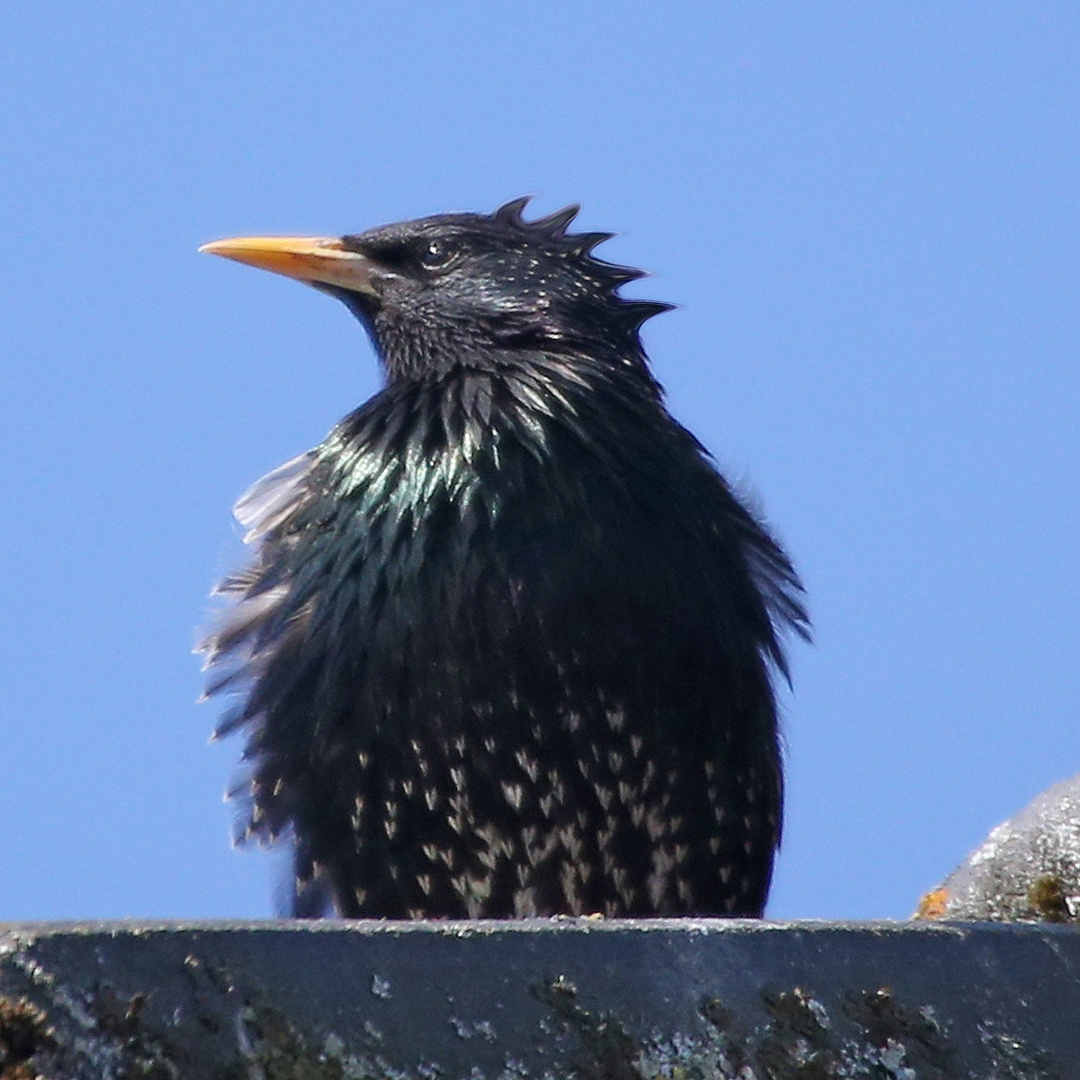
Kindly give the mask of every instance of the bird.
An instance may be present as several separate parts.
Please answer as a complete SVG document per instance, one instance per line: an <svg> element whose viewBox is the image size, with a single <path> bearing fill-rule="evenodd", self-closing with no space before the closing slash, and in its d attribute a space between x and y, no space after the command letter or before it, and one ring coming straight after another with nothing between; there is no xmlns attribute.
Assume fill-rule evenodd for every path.
<svg viewBox="0 0 1080 1080"><path fill-rule="evenodd" d="M243 763L231 793L238 807L237 840L292 844L291 914L312 917L443 919L552 917L760 916L781 835L783 776L776 684L788 678L786 638L810 636L802 583L777 538L721 474L703 445L671 416L641 341L640 326L672 305L621 296L620 287L646 275L593 254L613 233L568 231L580 206L526 220L527 196L487 213L444 213L337 237L243 237L206 243L202 251L298 279L344 302L370 336L384 377L381 389L342 420L322 442L257 481L234 507L253 558L218 584L222 607L201 645L209 672L205 694L225 702L216 734L245 733Z"/></svg>

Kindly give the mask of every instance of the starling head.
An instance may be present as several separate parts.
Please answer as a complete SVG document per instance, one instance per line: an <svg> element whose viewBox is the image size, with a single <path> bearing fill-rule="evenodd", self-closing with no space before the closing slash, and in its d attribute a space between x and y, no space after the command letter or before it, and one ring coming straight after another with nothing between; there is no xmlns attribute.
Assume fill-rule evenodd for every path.
<svg viewBox="0 0 1080 1080"><path fill-rule="evenodd" d="M520 198L490 214L445 214L382 227L339 238L241 238L206 244L201 250L279 272L306 282L341 299L369 329L390 378L436 376L450 366L485 365L496 351L504 363L516 353L574 351L603 362L644 365L636 332L644 320L671 307L666 304L622 299L616 291L620 285L643 276L641 271L604 262L590 255L594 248L613 234L602 232L567 234L566 229L580 208L574 205L529 223L521 217L528 198Z"/></svg>

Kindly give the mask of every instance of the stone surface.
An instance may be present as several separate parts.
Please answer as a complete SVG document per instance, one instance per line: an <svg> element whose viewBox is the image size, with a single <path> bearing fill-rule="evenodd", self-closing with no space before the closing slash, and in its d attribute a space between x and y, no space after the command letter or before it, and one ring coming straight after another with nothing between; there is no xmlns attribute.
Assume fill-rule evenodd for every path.
<svg viewBox="0 0 1080 1080"><path fill-rule="evenodd" d="M34 1077L193 1080L415 1080L653 1080L790 1080L977 1080L1080 1080L1080 935L1070 927L1040 925L763 923L704 920L605 921L560 920L516 923L109 923L0 925L0 1078L22 1080Z"/></svg>
<svg viewBox="0 0 1080 1080"><path fill-rule="evenodd" d="M984 842L936 889L924 896L917 913L922 917L967 920L1080 922L1080 774L1046 789L1014 817L993 829Z"/></svg>

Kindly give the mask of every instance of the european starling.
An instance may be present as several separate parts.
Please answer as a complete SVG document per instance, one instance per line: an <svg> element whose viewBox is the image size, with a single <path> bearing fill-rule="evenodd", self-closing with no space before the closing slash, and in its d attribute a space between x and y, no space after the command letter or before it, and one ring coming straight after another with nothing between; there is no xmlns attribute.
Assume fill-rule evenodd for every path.
<svg viewBox="0 0 1080 1080"><path fill-rule="evenodd" d="M807 633L800 584L782 548L723 480L700 443L668 414L638 336L642 322L670 305L621 298L618 287L643 275L590 254L610 233L567 233L578 207L526 222L520 198L490 214L444 214L336 238L241 238L207 244L206 251L297 278L341 299L367 328L384 369L385 387L335 427L323 443L259 480L235 506L255 560L218 587L232 605L203 647L213 674L207 693L235 692L218 731L246 733L242 836L268 840L290 833L296 854L296 914L314 914L323 895L342 917L511 917L564 914L757 916L763 909L781 829L782 776L773 675L787 672L780 639L785 630Z"/></svg>

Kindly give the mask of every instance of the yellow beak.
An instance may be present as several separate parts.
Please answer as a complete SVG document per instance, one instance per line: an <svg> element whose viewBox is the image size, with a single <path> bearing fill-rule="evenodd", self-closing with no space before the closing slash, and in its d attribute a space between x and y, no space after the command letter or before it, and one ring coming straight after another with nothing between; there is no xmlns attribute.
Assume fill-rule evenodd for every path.
<svg viewBox="0 0 1080 1080"><path fill-rule="evenodd" d="M205 243L198 250L274 272L314 285L328 285L352 291L373 293L371 281L373 264L366 256L346 249L342 240L322 237L240 237Z"/></svg>

